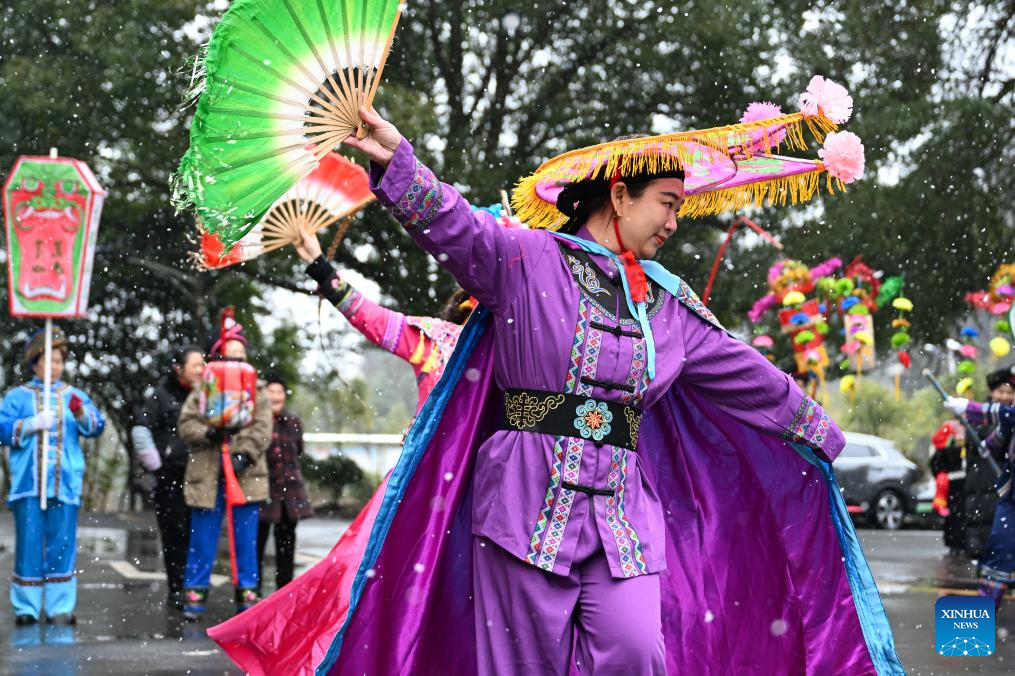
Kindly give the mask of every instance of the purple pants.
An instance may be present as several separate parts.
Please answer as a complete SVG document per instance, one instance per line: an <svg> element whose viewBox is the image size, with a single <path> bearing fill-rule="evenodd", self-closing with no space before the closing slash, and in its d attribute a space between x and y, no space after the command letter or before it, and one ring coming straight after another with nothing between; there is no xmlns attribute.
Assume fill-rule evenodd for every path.
<svg viewBox="0 0 1015 676"><path fill-rule="evenodd" d="M661 627L660 584L658 573L623 579L612 577L592 515L585 517L574 559L568 575L554 575L523 562L490 541L478 536L474 539L474 582L476 629L479 675L539 674L568 676L573 662L583 674L665 674L665 647Z"/></svg>

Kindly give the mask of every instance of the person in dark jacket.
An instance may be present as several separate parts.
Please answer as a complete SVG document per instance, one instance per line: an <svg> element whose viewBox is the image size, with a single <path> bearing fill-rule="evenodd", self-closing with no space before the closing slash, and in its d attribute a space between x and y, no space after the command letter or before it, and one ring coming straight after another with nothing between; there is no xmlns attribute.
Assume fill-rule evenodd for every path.
<svg viewBox="0 0 1015 676"><path fill-rule="evenodd" d="M276 571L276 590L293 580L296 533L296 525L299 520L313 516L313 511L306 491L299 458L303 455L303 424L301 419L286 409L287 389L285 381L278 374L270 373L266 379L266 388L273 415L273 431L271 443L267 452L270 483L270 499L261 509L258 533L258 569L262 569L264 554L270 531L274 527ZM263 580L263 575L259 575L259 580Z"/></svg>
<svg viewBox="0 0 1015 676"><path fill-rule="evenodd" d="M152 496L162 545L168 585L169 606L182 608L183 577L187 558L190 525L190 511L184 500L183 487L188 458L187 446L177 434L177 424L183 403L191 391L199 383L204 365L204 352L196 345L188 345L177 350L173 357L169 372L140 408L135 426L131 429L131 437L137 457L144 469L155 474L157 482Z"/></svg>
<svg viewBox="0 0 1015 676"><path fill-rule="evenodd" d="M943 537L945 546L952 552L961 553L965 546L964 513L966 460L967 454L965 428L952 420L945 422L931 438L935 449L930 462L931 471L937 481L938 493L934 501L935 510L944 518Z"/></svg>
<svg viewBox="0 0 1015 676"><path fill-rule="evenodd" d="M997 477L986 461L976 452L967 454L966 476L964 485L965 499L963 518L965 523L965 546L967 555L971 558L978 559L982 558L985 544L992 528L997 501L996 485ZM1011 368L1006 367L987 374L986 379L989 391L990 402L1003 405L1011 405L1015 396L1015 380ZM977 431L981 439L987 439L996 429L996 425L988 424L977 427ZM995 459L1000 465L1004 460L1004 452L995 452Z"/></svg>

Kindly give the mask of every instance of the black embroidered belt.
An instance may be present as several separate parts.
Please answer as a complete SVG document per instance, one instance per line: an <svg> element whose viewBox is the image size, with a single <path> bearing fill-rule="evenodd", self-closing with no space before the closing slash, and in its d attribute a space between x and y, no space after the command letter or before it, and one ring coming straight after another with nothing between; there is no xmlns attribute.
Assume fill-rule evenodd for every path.
<svg viewBox="0 0 1015 676"><path fill-rule="evenodd" d="M502 422L502 429L544 433L556 436L566 436L586 439L598 445L614 445L632 450L636 449L642 414L642 410L624 404L577 395L524 389L507 389L504 393L504 416Z"/></svg>

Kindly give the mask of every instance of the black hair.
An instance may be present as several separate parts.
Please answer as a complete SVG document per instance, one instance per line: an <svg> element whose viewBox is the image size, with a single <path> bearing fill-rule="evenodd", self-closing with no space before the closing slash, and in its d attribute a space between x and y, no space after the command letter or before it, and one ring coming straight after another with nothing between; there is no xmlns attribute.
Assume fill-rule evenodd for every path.
<svg viewBox="0 0 1015 676"><path fill-rule="evenodd" d="M265 375L265 380L266 384L278 384L282 386L288 392L288 387L286 382L284 378L278 372L274 371L270 371Z"/></svg>
<svg viewBox="0 0 1015 676"><path fill-rule="evenodd" d="M459 288L450 296L440 314L440 317L446 321L457 324L464 324L470 315L473 308L469 306L464 307L461 305L470 299L470 294L463 289Z"/></svg>
<svg viewBox="0 0 1015 676"><path fill-rule="evenodd" d="M205 351L195 344L185 344L174 351L171 358L170 367L171 371L184 366L190 354L196 353L204 357Z"/></svg>
<svg viewBox="0 0 1015 676"><path fill-rule="evenodd" d="M609 177L589 179L570 184L558 196L556 205L558 210L570 218L559 228L560 232L573 235L585 224L591 215L603 209L610 198L611 182ZM657 172L642 171L618 177L618 182L624 183L632 197L636 199L642 196L651 181L660 178L677 178L682 181L686 178L683 169L678 168L669 171ZM625 134L614 138L612 142L645 138L648 134Z"/></svg>
<svg viewBox="0 0 1015 676"><path fill-rule="evenodd" d="M560 211L569 217L568 221L560 228L560 232L573 235L585 224L590 216L602 210L610 200L610 181L606 179L593 179L572 184L566 187L559 195L557 201L557 206ZM633 199L640 198L647 188L650 179L642 182L631 181L621 179Z"/></svg>

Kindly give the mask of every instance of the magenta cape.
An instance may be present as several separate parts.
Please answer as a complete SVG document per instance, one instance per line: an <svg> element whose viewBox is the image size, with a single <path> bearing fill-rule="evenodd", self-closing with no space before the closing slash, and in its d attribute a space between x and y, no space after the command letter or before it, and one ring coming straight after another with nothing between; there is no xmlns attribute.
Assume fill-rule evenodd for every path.
<svg viewBox="0 0 1015 676"><path fill-rule="evenodd" d="M638 446L668 516L667 569L661 574L668 673L797 673L902 674L889 624L830 466L806 447L746 428L688 390L676 386L645 413ZM322 614L308 605L348 587L349 569L339 565L327 576L328 560L254 608L209 632L243 668L259 673L244 656L282 650L291 659L275 661L287 674L307 669L324 640L334 637L316 672L324 674L476 673L471 544L471 487L475 453L500 416L500 397L493 380L493 343L486 310L477 310L464 331L444 376L422 410L390 479L351 587L351 614L335 635L336 614L313 626ZM299 605L274 599L303 584L314 589L299 593ZM284 636L301 636L298 646L314 646L314 655L294 653ZM330 608L346 611L345 599ZM231 628L231 643L221 637Z"/></svg>

